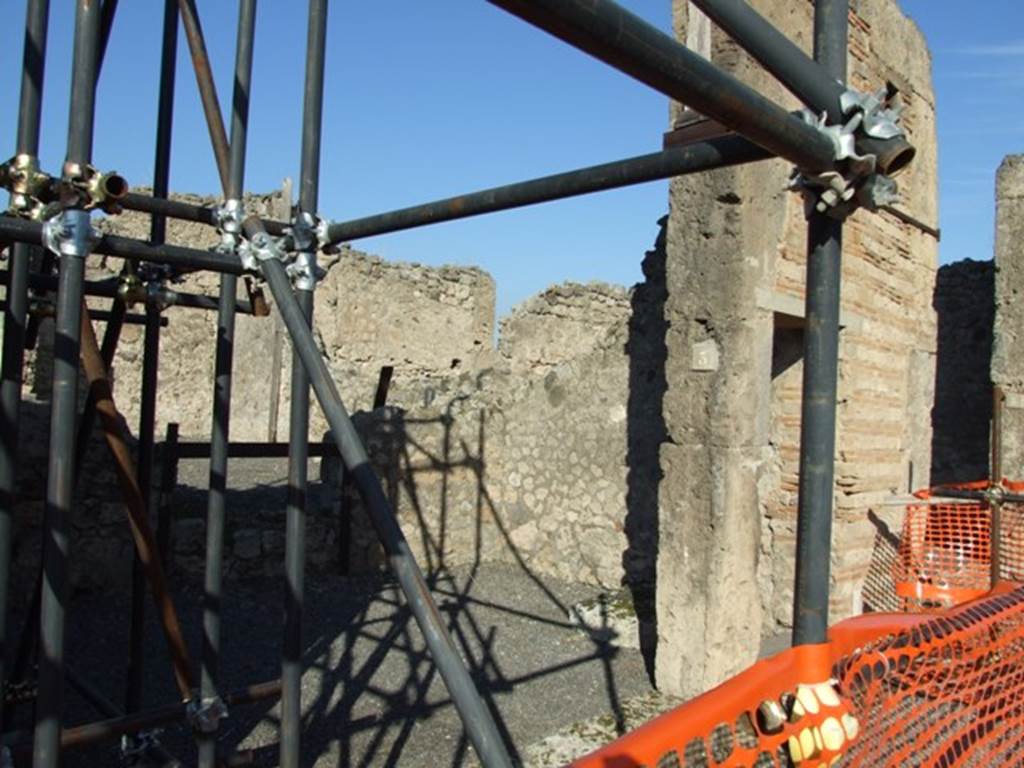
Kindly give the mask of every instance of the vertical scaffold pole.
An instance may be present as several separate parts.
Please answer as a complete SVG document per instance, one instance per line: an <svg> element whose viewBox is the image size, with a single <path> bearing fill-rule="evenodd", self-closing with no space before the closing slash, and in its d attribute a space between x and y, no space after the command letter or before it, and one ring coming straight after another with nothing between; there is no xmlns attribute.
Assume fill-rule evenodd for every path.
<svg viewBox="0 0 1024 768"><path fill-rule="evenodd" d="M75 436L77 409L81 310L85 259L90 243L90 213L80 208L70 208L64 211L55 330L53 383L43 549L44 575L41 599L39 681L34 740L34 765L38 768L57 768L59 758L64 679L64 643L66 602L68 597L69 519L73 497ZM100 5L92 0L78 0L76 8L66 174L80 175L91 162L95 103L95 77L100 37Z"/></svg>
<svg viewBox="0 0 1024 768"><path fill-rule="evenodd" d="M815 211L809 215L801 429L797 541L793 637L793 645L821 643L827 640L830 583L831 532L834 501L834 454L835 450L842 236L843 222ZM815 0L814 41L815 58L831 76L844 83L846 79L848 0Z"/></svg>
<svg viewBox="0 0 1024 768"><path fill-rule="evenodd" d="M145 504L145 513L152 523L152 482L159 361L160 329L161 312L155 307L147 305L144 339L142 386L140 403L139 442L137 479ZM178 26L178 14L175 0L165 0L162 33L161 60L153 184L153 198L164 199L168 197ZM131 713L141 709L144 671L145 574L137 549L133 560L130 640L125 711ZM158 246L166 240L166 219L161 213L151 215L150 241Z"/></svg>
<svg viewBox="0 0 1024 768"><path fill-rule="evenodd" d="M301 750L301 733L302 622L304 594L305 540L309 410L310 402L309 381L297 351L292 352L289 436L288 498L286 513L285 592L285 610L282 661L282 706L280 761L282 768L300 768ZM319 175L328 0L310 0L309 7L300 172L298 217L312 224L318 208ZM304 272L296 281L296 298L306 326L311 326L313 313L317 241L311 237L297 257Z"/></svg>
<svg viewBox="0 0 1024 768"><path fill-rule="evenodd" d="M28 305L28 282L31 245L16 243L10 246L9 268L3 329L2 356L0 360L0 692L7 681L6 653L8 646L8 603L12 526L16 493L18 444L26 320ZM24 47L16 148L18 154L35 158L38 153L40 118L49 7L49 0L29 0L26 6ZM5 707L0 707L0 734L4 731L3 714Z"/></svg>
<svg viewBox="0 0 1024 768"><path fill-rule="evenodd" d="M215 370L216 379L211 443L210 486L207 516L207 541L205 574L201 687L201 707L220 706L217 686L221 639L222 570L225 521L225 496L227 473L231 387L237 284L237 275L221 274ZM232 116L229 150L229 165L225 195L227 201L241 201L244 183L244 170L256 10L256 0L240 0L237 36ZM199 768L213 768L216 761L217 717L212 720L214 727L199 737Z"/></svg>

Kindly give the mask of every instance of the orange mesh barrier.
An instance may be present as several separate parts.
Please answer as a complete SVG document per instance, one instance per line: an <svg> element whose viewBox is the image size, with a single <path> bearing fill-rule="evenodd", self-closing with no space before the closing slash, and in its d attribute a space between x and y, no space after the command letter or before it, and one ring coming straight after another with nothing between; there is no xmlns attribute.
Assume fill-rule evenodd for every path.
<svg viewBox="0 0 1024 768"><path fill-rule="evenodd" d="M893 573L895 591L901 600L903 609L916 612L941 610L985 594L991 587L991 507L985 501L929 501L932 492L920 491L915 494L923 503L908 505L900 541L898 558ZM1020 504L1003 503L1002 509L1001 548L1001 576L1011 580L1024 580L1024 518ZM985 490L988 486L987 480L953 486L958 489ZM1005 488L1016 493L1021 484L1002 481Z"/></svg>
<svg viewBox="0 0 1024 768"><path fill-rule="evenodd" d="M854 618L832 627L828 645L797 647L760 662L715 689L654 720L608 746L573 763L574 768L682 768L800 766L916 766L936 768L1024 765L1024 587L1006 584L981 599L953 608L941 615L875 614Z"/></svg>

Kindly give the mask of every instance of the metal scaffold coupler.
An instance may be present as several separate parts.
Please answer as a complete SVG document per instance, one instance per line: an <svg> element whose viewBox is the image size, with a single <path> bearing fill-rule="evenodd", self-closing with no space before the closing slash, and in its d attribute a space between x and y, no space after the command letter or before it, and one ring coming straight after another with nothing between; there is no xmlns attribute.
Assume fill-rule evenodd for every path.
<svg viewBox="0 0 1024 768"><path fill-rule="evenodd" d="M70 257L85 258L99 239L98 234L92 227L90 215L87 211L78 208L65 210L44 222L43 237L45 247L60 257Z"/></svg>
<svg viewBox="0 0 1024 768"><path fill-rule="evenodd" d="M129 191L128 182L116 171L102 172L91 165L68 162L63 166L63 175L58 186L58 203L64 208L74 207L89 210L99 209L109 214L117 214L121 212L120 202Z"/></svg>
<svg viewBox="0 0 1024 768"><path fill-rule="evenodd" d="M14 156L0 166L0 183L10 191L11 195L8 209L9 213L19 217L38 220L42 217L44 207L43 198L51 185L51 177L40 170L37 158L32 155L23 153Z"/></svg>
<svg viewBox="0 0 1024 768"><path fill-rule="evenodd" d="M223 253L231 254L237 251L242 235L242 227L243 209L241 200L233 198L225 201L214 209L214 217L216 224L216 228L220 236L220 241L214 250Z"/></svg>
<svg viewBox="0 0 1024 768"><path fill-rule="evenodd" d="M217 732L221 721L229 716L227 706L219 696L211 697L194 697L186 705L187 718L194 731L203 734L211 734Z"/></svg>
<svg viewBox="0 0 1024 768"><path fill-rule="evenodd" d="M902 108L898 103L898 90L890 83L876 93L863 93L852 90L845 91L840 100L844 123L830 125L825 114L816 114L806 109L801 112L804 121L814 126L830 138L835 148L836 169L814 174L798 169L791 176L790 188L804 193L809 214L812 210L843 220L859 207L874 211L898 201L898 186L892 178L880 172L876 155L857 151L857 138L863 136L883 140L901 138L905 135L899 124Z"/></svg>

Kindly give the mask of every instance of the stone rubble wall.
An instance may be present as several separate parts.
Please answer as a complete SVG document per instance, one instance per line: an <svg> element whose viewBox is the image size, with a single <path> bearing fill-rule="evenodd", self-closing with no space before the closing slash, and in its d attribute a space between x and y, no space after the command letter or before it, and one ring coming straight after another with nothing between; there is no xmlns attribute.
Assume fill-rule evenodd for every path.
<svg viewBox="0 0 1024 768"><path fill-rule="evenodd" d="M495 346L494 281L480 269L396 264L346 248L330 262L316 294L316 339L365 440L414 551L428 570L483 559L510 561L537 573L619 588L629 572L650 583L654 560L652 537L627 520L627 408L631 366L627 345L636 292L609 285L560 284L527 301L501 322L502 338ZM170 307L161 336L157 435L161 438L168 422L178 422L182 441L209 441L216 312ZM274 382L273 346L280 339L277 441L287 440L291 350L269 295L270 317L237 316L230 436L233 441L267 441ZM264 485L242 458L229 462L229 484L251 484L229 491L229 506L245 506L244 519L229 514L225 571L235 577L274 573L281 565L283 497ZM338 569L342 535L339 509L344 507L354 520L347 556L353 570L381 567L384 558L353 490L340 488L337 461L327 460L310 487L309 558L312 568ZM183 483L174 496L173 554L178 574L201 579L205 536L205 471L182 471ZM130 563L127 530L111 517L120 509L118 489L107 477L84 488L76 552L109 552L108 533L116 531L119 556L108 563ZM142 326L126 325L114 364L115 397L130 430L136 434L143 351ZM28 364L29 384L36 383L34 410L48 417L48 374L52 353L52 321ZM124 587L126 573L91 568L92 555L83 553L74 583L81 588ZM168 225L168 242L205 249L217 243L212 228L173 220ZM127 212L97 221L102 230L145 240L149 227L148 216ZM247 197L246 208L262 215L286 219L288 204L278 193ZM395 366L387 408L369 412L380 368ZM219 277L195 273L172 288L217 296ZM38 502L22 503L27 540L38 540ZM111 259L90 262L89 279L116 276L122 263ZM23 499L43 497L41 452L33 480L23 488ZM309 430L314 441L324 437L328 427L315 405ZM98 432L90 456L99 467L109 463ZM214 199L182 194L177 198L204 206ZM38 446L34 424L23 433L23 441ZM38 555L38 545L24 549L26 559ZM105 308L110 300L96 299L90 304Z"/></svg>

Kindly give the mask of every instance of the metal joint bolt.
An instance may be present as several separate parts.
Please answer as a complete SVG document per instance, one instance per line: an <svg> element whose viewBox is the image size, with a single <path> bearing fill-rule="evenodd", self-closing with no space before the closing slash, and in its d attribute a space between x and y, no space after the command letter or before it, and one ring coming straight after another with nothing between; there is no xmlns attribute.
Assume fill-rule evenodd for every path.
<svg viewBox="0 0 1024 768"><path fill-rule="evenodd" d="M208 734L215 733L219 728L220 721L228 717L228 710L222 699L218 696L213 697L195 698L190 700L186 706L187 718L193 729L199 733Z"/></svg>
<svg viewBox="0 0 1024 768"><path fill-rule="evenodd" d="M878 172L878 158L873 154L858 154L856 147L857 136L864 135L879 139L892 139L905 135L898 124L902 109L895 101L897 90L890 83L884 88L872 95L847 89L840 98L840 105L846 122L838 125L828 125L825 113L819 115L805 109L801 113L804 121L814 126L833 142L837 164L842 162L843 171L827 171L823 173L809 173L797 169L791 179L790 188L801 191L805 195L808 211L814 210L842 220L861 206L873 211L896 202L898 187L891 178Z"/></svg>
<svg viewBox="0 0 1024 768"><path fill-rule="evenodd" d="M151 752L160 746L158 735L162 732L160 728L146 731L141 731L130 735L126 734L122 736L120 744L120 752L123 765L133 767L148 764L148 757Z"/></svg>

